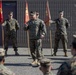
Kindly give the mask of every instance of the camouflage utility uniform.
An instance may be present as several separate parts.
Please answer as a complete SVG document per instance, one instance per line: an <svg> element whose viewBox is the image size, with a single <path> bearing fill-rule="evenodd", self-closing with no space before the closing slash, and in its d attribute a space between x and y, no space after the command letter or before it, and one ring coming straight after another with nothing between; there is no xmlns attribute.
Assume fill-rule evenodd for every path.
<svg viewBox="0 0 76 75"><path fill-rule="evenodd" d="M0 75L15 75L15 73L14 73L9 69L4 66L5 58L5 50L4 49L0 49Z"/></svg>
<svg viewBox="0 0 76 75"><path fill-rule="evenodd" d="M55 37L54 50L55 55L56 54L59 44L60 39L61 40L63 45L64 52L68 51L67 50L67 44L68 40L67 37L67 33L66 29L69 27L69 23L67 19L65 18L59 19L59 18L55 20L56 28Z"/></svg>
<svg viewBox="0 0 76 75"><path fill-rule="evenodd" d="M25 30L29 30L29 35L30 45L30 49L33 60L38 59L40 59L41 55L42 44L41 35L45 35L46 31L46 28L44 23L41 19L37 18L36 20L30 20L27 24L29 25L24 28Z"/></svg>
<svg viewBox="0 0 76 75"><path fill-rule="evenodd" d="M76 75L76 55L69 60L63 63L59 68L57 75Z"/></svg>
<svg viewBox="0 0 76 75"><path fill-rule="evenodd" d="M15 73L14 73L9 69L4 66L5 65L0 64L0 75L15 75Z"/></svg>
<svg viewBox="0 0 76 75"><path fill-rule="evenodd" d="M19 24L16 19L12 18L14 19L9 20L11 19L7 19L3 24L5 27L4 26L5 30L5 42L4 46L5 50L8 50L8 44L10 39L11 39L14 50L15 51L17 51L17 38L16 34L17 32L15 31L19 29Z"/></svg>
<svg viewBox="0 0 76 75"><path fill-rule="evenodd" d="M42 75L55 75L51 72L47 72Z"/></svg>

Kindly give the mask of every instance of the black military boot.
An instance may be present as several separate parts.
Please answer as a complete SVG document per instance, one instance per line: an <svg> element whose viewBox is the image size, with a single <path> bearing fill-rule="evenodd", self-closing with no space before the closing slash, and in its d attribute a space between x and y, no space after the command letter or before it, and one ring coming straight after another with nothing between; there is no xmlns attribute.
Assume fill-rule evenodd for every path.
<svg viewBox="0 0 76 75"><path fill-rule="evenodd" d="M7 50L5 50L5 56L7 56Z"/></svg>
<svg viewBox="0 0 76 75"><path fill-rule="evenodd" d="M64 52L64 56L67 57L68 57L67 52Z"/></svg>
<svg viewBox="0 0 76 75"><path fill-rule="evenodd" d="M8 48L3 49L5 50L5 56L7 56L7 54Z"/></svg>
<svg viewBox="0 0 76 75"><path fill-rule="evenodd" d="M15 55L19 56L19 54L16 50L15 53Z"/></svg>
<svg viewBox="0 0 76 75"><path fill-rule="evenodd" d="M15 55L19 56L19 53L17 52L18 50L19 49L15 48L14 47Z"/></svg>
<svg viewBox="0 0 76 75"><path fill-rule="evenodd" d="M52 55L52 56L56 56L56 52L55 51Z"/></svg>

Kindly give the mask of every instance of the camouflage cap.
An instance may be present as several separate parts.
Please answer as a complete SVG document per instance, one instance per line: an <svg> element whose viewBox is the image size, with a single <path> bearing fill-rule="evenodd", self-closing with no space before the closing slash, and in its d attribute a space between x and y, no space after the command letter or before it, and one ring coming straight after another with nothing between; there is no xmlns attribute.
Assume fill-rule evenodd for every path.
<svg viewBox="0 0 76 75"><path fill-rule="evenodd" d="M5 50L4 49L0 49L0 56L5 56Z"/></svg>
<svg viewBox="0 0 76 75"><path fill-rule="evenodd" d="M60 11L58 12L60 13L64 13L64 11L62 10Z"/></svg>
<svg viewBox="0 0 76 75"><path fill-rule="evenodd" d="M31 11L30 14L32 16L36 14L36 12Z"/></svg>
<svg viewBox="0 0 76 75"><path fill-rule="evenodd" d="M44 67L48 67L52 64L51 63L50 59L45 58L40 60L40 65Z"/></svg>

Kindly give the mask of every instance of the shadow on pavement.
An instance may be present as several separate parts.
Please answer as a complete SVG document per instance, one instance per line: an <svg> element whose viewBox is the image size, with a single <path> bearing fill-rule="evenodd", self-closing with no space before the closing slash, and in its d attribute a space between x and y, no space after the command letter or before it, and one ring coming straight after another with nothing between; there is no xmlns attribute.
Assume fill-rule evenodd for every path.
<svg viewBox="0 0 76 75"><path fill-rule="evenodd" d="M64 62L64 61L59 62L61 61L54 61L56 62L51 62L53 65L53 63L58 64L60 64Z"/></svg>
<svg viewBox="0 0 76 75"><path fill-rule="evenodd" d="M28 66L28 67L32 65L29 63L5 63L5 66Z"/></svg>
<svg viewBox="0 0 76 75"><path fill-rule="evenodd" d="M5 57L12 56L29 56L30 58L30 55L22 55L24 54L20 55L9 54Z"/></svg>
<svg viewBox="0 0 76 75"><path fill-rule="evenodd" d="M69 60L71 58L61 58L55 57L57 58L53 57L55 58L50 58L48 59L57 60Z"/></svg>

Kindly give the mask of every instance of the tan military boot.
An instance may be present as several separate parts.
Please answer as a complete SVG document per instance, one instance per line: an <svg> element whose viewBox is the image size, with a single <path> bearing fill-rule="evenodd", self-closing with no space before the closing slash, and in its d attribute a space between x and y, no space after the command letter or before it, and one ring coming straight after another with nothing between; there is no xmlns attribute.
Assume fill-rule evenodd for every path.
<svg viewBox="0 0 76 75"><path fill-rule="evenodd" d="M30 64L33 66L37 66L37 59Z"/></svg>
<svg viewBox="0 0 76 75"><path fill-rule="evenodd" d="M37 65L40 66L40 62L38 61L37 60Z"/></svg>

